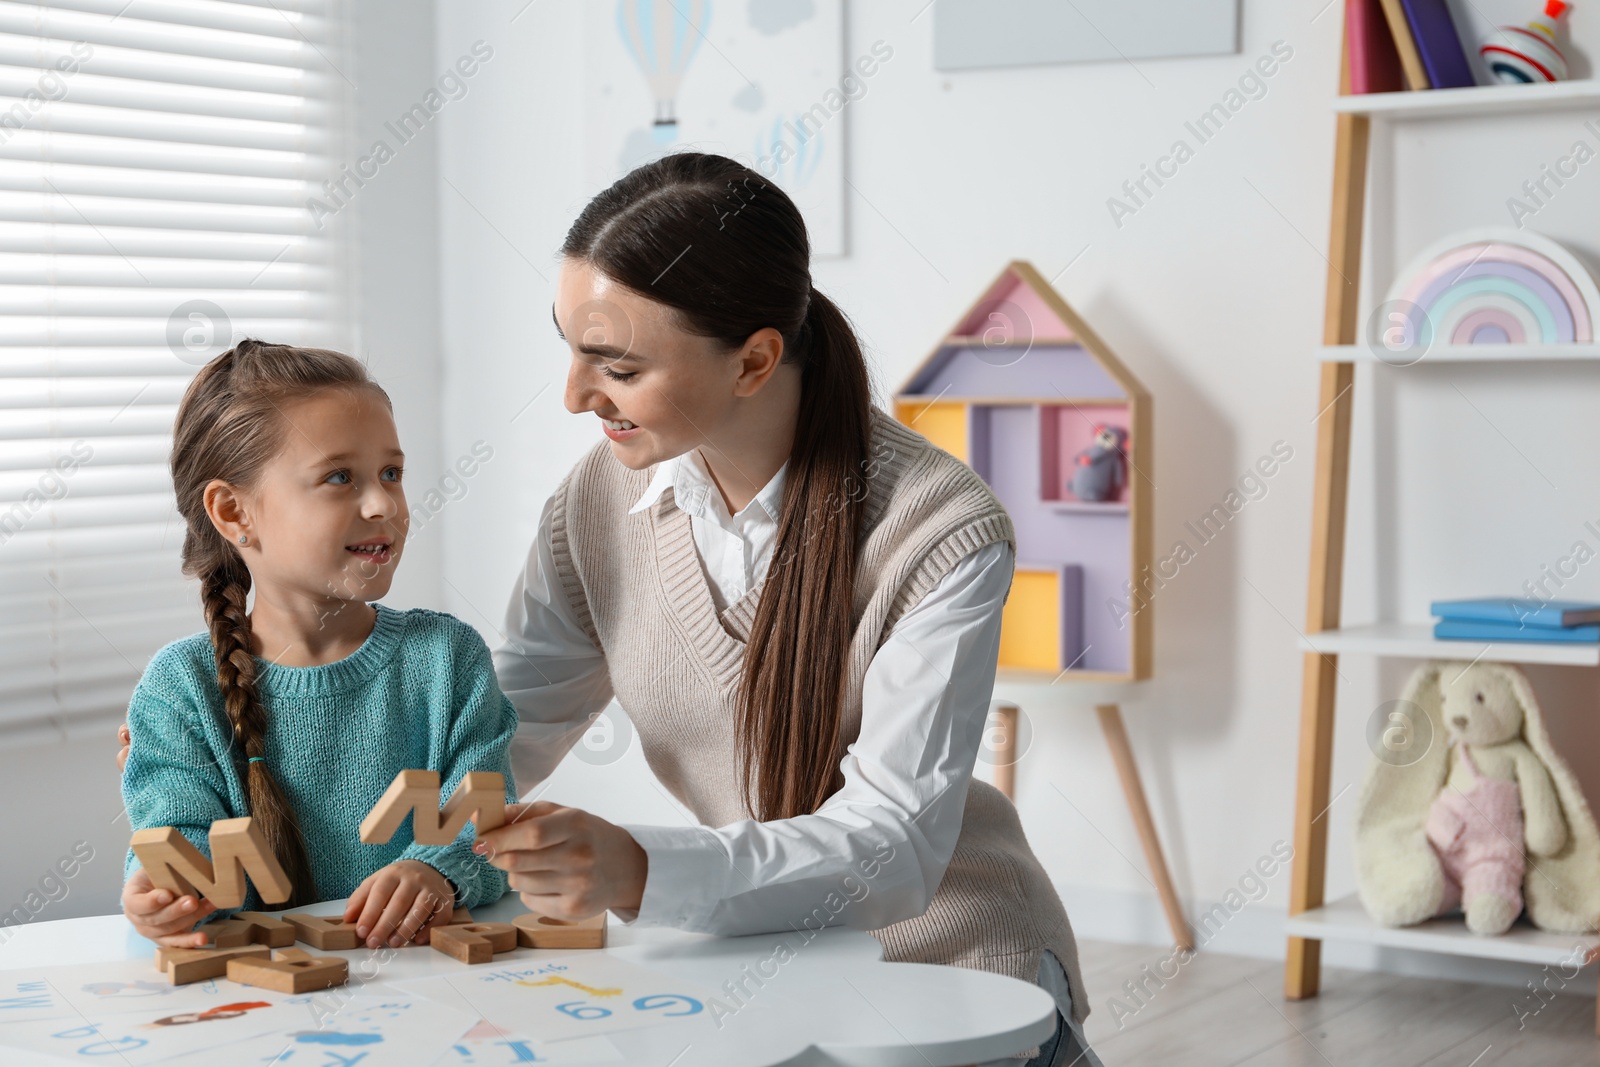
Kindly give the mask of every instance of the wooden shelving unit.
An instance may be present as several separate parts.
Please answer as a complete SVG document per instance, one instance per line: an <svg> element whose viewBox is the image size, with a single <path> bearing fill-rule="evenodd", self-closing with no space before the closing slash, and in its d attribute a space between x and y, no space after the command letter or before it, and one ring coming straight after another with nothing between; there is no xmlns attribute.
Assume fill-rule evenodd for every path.
<svg viewBox="0 0 1600 1067"><path fill-rule="evenodd" d="M1600 81L1584 80L1541 85L1495 86L1338 96L1335 101L1336 139L1323 346L1318 351L1320 370L1308 605L1304 639L1299 756L1285 987L1288 999L1310 998L1319 992L1322 941L1341 940L1445 954L1546 965L1570 961L1576 948L1588 963L1600 959L1600 936L1549 935L1522 922L1500 938L1472 935L1459 918L1441 918L1408 928L1384 928L1373 922L1355 897L1324 902L1328 821L1320 817L1329 808L1338 656L1350 654L1405 658L1455 658L1592 667L1600 664L1600 649L1593 645L1439 641L1428 624L1391 621L1342 627L1340 617L1355 367L1389 362L1393 359L1359 343L1358 313L1371 125L1374 120L1455 119L1557 109L1600 110ZM1583 360L1600 358L1600 345L1500 345L1432 347L1416 363L1460 361ZM1341 58L1341 94L1350 94L1347 38Z"/></svg>

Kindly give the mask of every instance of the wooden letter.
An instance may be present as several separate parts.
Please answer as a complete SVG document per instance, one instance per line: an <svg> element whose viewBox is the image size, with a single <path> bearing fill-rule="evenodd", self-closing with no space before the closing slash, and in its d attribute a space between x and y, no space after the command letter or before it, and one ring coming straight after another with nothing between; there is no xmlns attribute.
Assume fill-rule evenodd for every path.
<svg viewBox="0 0 1600 1067"><path fill-rule="evenodd" d="M608 912L603 912L587 919L571 922L531 913L516 916L513 923L519 933L519 942L522 947L541 949L596 949L605 947Z"/></svg>
<svg viewBox="0 0 1600 1067"><path fill-rule="evenodd" d="M157 948L155 957L157 969L167 974L172 985L181 985L226 976L229 961L234 959L252 957L268 958L271 950L264 945L246 945L237 947L185 949L162 946Z"/></svg>
<svg viewBox="0 0 1600 1067"><path fill-rule="evenodd" d="M320 950L352 950L361 946L357 924L344 922L342 916L317 916L301 913L285 915L284 920L295 928L297 940L307 943Z"/></svg>
<svg viewBox="0 0 1600 1067"><path fill-rule="evenodd" d="M269 989L282 993L296 995L343 984L348 980L348 960L335 957L314 958L302 950L291 948L278 951L270 960L260 957L236 958L228 962L226 974L229 980L237 983Z"/></svg>
<svg viewBox="0 0 1600 1067"><path fill-rule="evenodd" d="M216 920L197 927L197 931L206 935L211 946L222 948L251 944L258 944L278 948L292 946L296 939L296 928L287 922L260 912L240 911L232 919Z"/></svg>
<svg viewBox="0 0 1600 1067"><path fill-rule="evenodd" d="M509 923L472 923L433 928L430 932L430 945L466 964L480 964L490 962L494 954L511 951L518 946L518 929Z"/></svg>
<svg viewBox="0 0 1600 1067"><path fill-rule="evenodd" d="M341 916L318 916L300 913L283 916L286 923L293 931L297 940L324 951L350 950L362 947L357 924L344 922ZM450 925L470 924L474 921L469 911L464 908L456 908L453 913ZM416 942L408 942L404 947L416 946ZM279 947L276 941L270 943L275 947ZM242 916L255 913L238 913Z"/></svg>
<svg viewBox="0 0 1600 1067"><path fill-rule="evenodd" d="M234 908L244 903L246 872L265 903L279 903L288 899L291 889L290 881L250 817L214 821L208 834L212 857L210 861L174 827L149 828L135 832L129 844L155 885L181 895L190 893L211 901L217 908Z"/></svg>
<svg viewBox="0 0 1600 1067"><path fill-rule="evenodd" d="M497 828L504 823L504 777L494 772L467 772L441 812L439 805L441 782L438 772L427 770L403 770L397 776L360 825L360 840L369 844L382 844L390 840L408 814L412 814L414 842L426 845L445 845L452 842L471 817L480 832Z"/></svg>

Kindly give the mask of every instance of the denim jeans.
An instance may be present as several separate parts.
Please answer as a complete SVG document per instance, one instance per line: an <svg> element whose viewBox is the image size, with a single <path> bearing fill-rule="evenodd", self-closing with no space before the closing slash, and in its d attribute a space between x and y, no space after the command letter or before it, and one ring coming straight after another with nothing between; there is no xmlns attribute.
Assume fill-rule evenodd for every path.
<svg viewBox="0 0 1600 1067"><path fill-rule="evenodd" d="M1056 1014L1056 1029L1053 1035L1041 1043L1039 1054L1025 1063L1025 1067L1103 1067L1099 1059L1062 1015L1058 1007Z"/></svg>

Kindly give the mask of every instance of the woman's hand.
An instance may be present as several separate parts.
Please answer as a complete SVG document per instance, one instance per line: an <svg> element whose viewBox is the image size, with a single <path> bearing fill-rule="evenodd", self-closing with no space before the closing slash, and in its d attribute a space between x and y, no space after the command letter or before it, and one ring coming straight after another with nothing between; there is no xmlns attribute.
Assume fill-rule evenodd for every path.
<svg viewBox="0 0 1600 1067"><path fill-rule="evenodd" d="M179 895L154 885L147 872L142 867L133 872L121 893L124 913L139 934L161 945L173 947L203 947L209 943L205 933L193 932L194 924L217 910L211 902L189 895Z"/></svg>
<svg viewBox="0 0 1600 1067"><path fill-rule="evenodd" d="M648 865L646 852L626 830L588 812L540 800L530 805L507 805L505 825L479 835L474 851L508 874L510 887L518 891L525 906L539 914L566 921L578 921L612 909L637 909L642 899Z"/></svg>
<svg viewBox="0 0 1600 1067"><path fill-rule="evenodd" d="M347 902L343 921L357 923L358 934L369 948L398 947L409 942L428 944L430 929L450 923L453 913L455 889L446 877L432 866L417 860L400 860L376 871L360 884Z"/></svg>
<svg viewBox="0 0 1600 1067"><path fill-rule="evenodd" d="M118 733L118 739L121 746L116 756L119 772L125 769L125 764L130 750L131 736L127 722L119 724Z"/></svg>

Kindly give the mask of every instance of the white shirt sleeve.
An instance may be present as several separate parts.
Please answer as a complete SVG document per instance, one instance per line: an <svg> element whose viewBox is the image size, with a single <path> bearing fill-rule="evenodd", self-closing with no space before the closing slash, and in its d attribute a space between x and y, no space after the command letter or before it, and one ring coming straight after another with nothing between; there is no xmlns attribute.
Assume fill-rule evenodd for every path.
<svg viewBox="0 0 1600 1067"><path fill-rule="evenodd" d="M603 653L582 629L560 584L554 565L551 543L552 497L545 502L537 533L511 595L506 614L503 642L491 652L499 686L519 712L519 727L511 747L511 762L518 795L525 797L550 775L570 748L584 735L593 719L611 700L613 693Z"/></svg>
<svg viewBox="0 0 1600 1067"><path fill-rule="evenodd" d="M1013 575L1013 552L1003 541L966 555L897 625L865 671L860 732L840 762L845 784L814 813L779 821L742 820L720 828L624 825L647 853L649 865L640 908L612 910L625 925L664 926L728 936L840 924L871 930L923 914L942 879L961 829L966 796L988 712L996 670L1002 607Z"/></svg>

